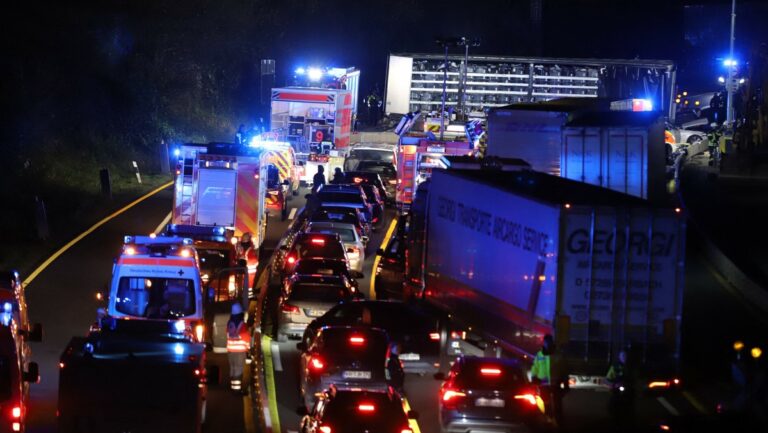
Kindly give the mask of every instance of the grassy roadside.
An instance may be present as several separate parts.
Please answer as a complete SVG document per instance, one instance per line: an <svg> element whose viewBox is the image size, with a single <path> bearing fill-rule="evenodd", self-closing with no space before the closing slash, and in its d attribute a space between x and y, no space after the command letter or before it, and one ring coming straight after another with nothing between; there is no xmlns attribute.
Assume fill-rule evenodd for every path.
<svg viewBox="0 0 768 433"><path fill-rule="evenodd" d="M98 186L84 185L77 187L60 186L49 189L44 197L49 224L50 236L47 240L37 240L34 235L8 240L0 243L0 269L17 269L24 277L61 246L106 216L144 194L171 180L170 175L142 175L142 184L138 184L136 177L118 176L112 178L112 199L105 197L99 193ZM28 231L34 227L34 212L24 221L19 224Z"/></svg>

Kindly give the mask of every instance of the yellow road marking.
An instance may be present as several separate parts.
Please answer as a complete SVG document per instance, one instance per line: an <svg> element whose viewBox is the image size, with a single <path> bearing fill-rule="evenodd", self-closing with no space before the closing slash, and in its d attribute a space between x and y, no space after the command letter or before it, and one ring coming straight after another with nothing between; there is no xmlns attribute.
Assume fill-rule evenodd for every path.
<svg viewBox="0 0 768 433"><path fill-rule="evenodd" d="M94 231L111 220L143 201L173 184L173 182L168 182L132 202L98 222L69 242L58 250L33 271L23 282L24 285L28 285L54 261L70 248Z"/></svg>
<svg viewBox="0 0 768 433"><path fill-rule="evenodd" d="M682 393L685 398L690 402L693 407L701 413L703 414L707 414L708 412L706 408L704 406L694 395L687 391L683 391Z"/></svg>
<svg viewBox="0 0 768 433"><path fill-rule="evenodd" d="M271 345L272 339L266 335L262 335L261 345L264 361L264 365L266 380L266 384L269 408L269 415L271 419L272 427L272 431L276 433L280 433L281 431L277 401L273 365Z"/></svg>
<svg viewBox="0 0 768 433"><path fill-rule="evenodd" d="M409 425L413 433L420 433L420 429L417 420L413 419L409 419ZM406 413L410 411L412 409L411 408L407 399L407 398L403 397L403 403Z"/></svg>
<svg viewBox="0 0 768 433"><path fill-rule="evenodd" d="M376 270L380 261L381 257L377 254L374 259L373 266L371 271L371 275L369 291L369 299L375 300L376 296L374 287L375 287ZM397 217L394 217L385 235L379 248L385 248L389 240L392 235L397 224Z"/></svg>
<svg viewBox="0 0 768 433"><path fill-rule="evenodd" d="M156 228L154 231L155 234L159 234L163 229L170 221L172 216L172 212L169 212L168 214L163 220Z"/></svg>

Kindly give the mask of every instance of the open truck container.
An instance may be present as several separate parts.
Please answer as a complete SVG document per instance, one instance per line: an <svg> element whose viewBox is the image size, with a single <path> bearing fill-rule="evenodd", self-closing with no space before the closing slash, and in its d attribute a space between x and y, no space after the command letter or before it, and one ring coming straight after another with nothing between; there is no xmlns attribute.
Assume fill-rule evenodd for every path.
<svg viewBox="0 0 768 433"><path fill-rule="evenodd" d="M647 202L627 195L533 171L459 170L435 170L428 185L427 207L415 206L414 212L426 212L426 255L424 263L424 299L451 316L447 331L470 331L484 340L529 361L537 351L545 334L552 334L566 361L572 387L598 386L618 351L630 345L642 368L641 375L649 380L663 381L676 375L679 356L685 243L685 218L675 209L652 206ZM449 337L441 340L449 345Z"/></svg>

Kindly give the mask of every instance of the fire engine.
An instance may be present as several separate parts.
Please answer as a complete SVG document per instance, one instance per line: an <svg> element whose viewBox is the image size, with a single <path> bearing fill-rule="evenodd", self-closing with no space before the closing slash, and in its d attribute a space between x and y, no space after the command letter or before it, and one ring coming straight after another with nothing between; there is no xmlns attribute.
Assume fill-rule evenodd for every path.
<svg viewBox="0 0 768 433"><path fill-rule="evenodd" d="M266 230L265 197L267 190L268 154L263 148L254 148L227 143L210 143L206 145L189 144L181 146L174 152L178 159L176 170L172 223L179 225L221 227L234 230L234 235L239 238L249 233L254 246L257 250L262 244Z"/></svg>
<svg viewBox="0 0 768 433"><path fill-rule="evenodd" d="M432 118L422 118L420 113L408 113L401 121L396 130L399 136L397 159L397 181L395 198L398 209L407 210L413 201L415 192L419 184L429 178L433 168L445 168L443 161L443 156L462 155L467 155L473 152L480 134L476 134L477 122L473 121L466 125L454 125L448 124L444 136L445 140L441 141L436 139L435 134L440 132L440 121ZM415 125L417 129L412 130Z"/></svg>
<svg viewBox="0 0 768 433"><path fill-rule="evenodd" d="M204 319L204 298L199 267L199 259L191 238L152 236L125 236L122 251L113 268L107 314L111 317L118 318L166 320L181 320L186 326L188 332L193 333L199 343L204 341L205 332Z"/></svg>
<svg viewBox="0 0 768 433"><path fill-rule="evenodd" d="M287 202L292 196L297 195L300 185L300 176L296 162L296 156L293 148L288 142L268 141L263 141L256 137L251 141L250 146L264 151L268 162L267 179L266 209L280 211L281 219L285 220L287 213Z"/></svg>

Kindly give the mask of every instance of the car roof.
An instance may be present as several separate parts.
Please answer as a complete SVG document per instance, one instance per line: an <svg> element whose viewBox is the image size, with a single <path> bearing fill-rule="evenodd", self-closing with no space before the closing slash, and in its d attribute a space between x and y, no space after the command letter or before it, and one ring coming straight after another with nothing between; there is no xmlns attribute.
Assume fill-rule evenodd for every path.
<svg viewBox="0 0 768 433"><path fill-rule="evenodd" d="M462 363L467 366L471 366L483 364L503 366L513 368L519 368L523 365L518 361L514 359L508 358L485 357L473 356L463 356L458 360Z"/></svg>
<svg viewBox="0 0 768 433"><path fill-rule="evenodd" d="M297 234L296 238L296 242L302 242L307 240L311 238L325 238L329 240L333 240L340 241L340 238L338 234L322 233L313 233L303 232Z"/></svg>
<svg viewBox="0 0 768 433"><path fill-rule="evenodd" d="M298 284L317 284L340 285L344 285L342 277L337 275L319 275L301 274L294 277L293 283Z"/></svg>
<svg viewBox="0 0 768 433"><path fill-rule="evenodd" d="M390 150L394 152L396 145L388 143L361 143L350 147L350 151L359 149L362 150Z"/></svg>
<svg viewBox="0 0 768 433"><path fill-rule="evenodd" d="M336 222L328 221L309 221L309 225L313 227L337 228L354 229L355 225L351 223ZM320 232L308 231L308 233L322 233Z"/></svg>
<svg viewBox="0 0 768 433"><path fill-rule="evenodd" d="M330 185L323 185L321 189L318 191L319 193L328 192L332 192L355 193L359 193L359 186L354 184L332 184Z"/></svg>

